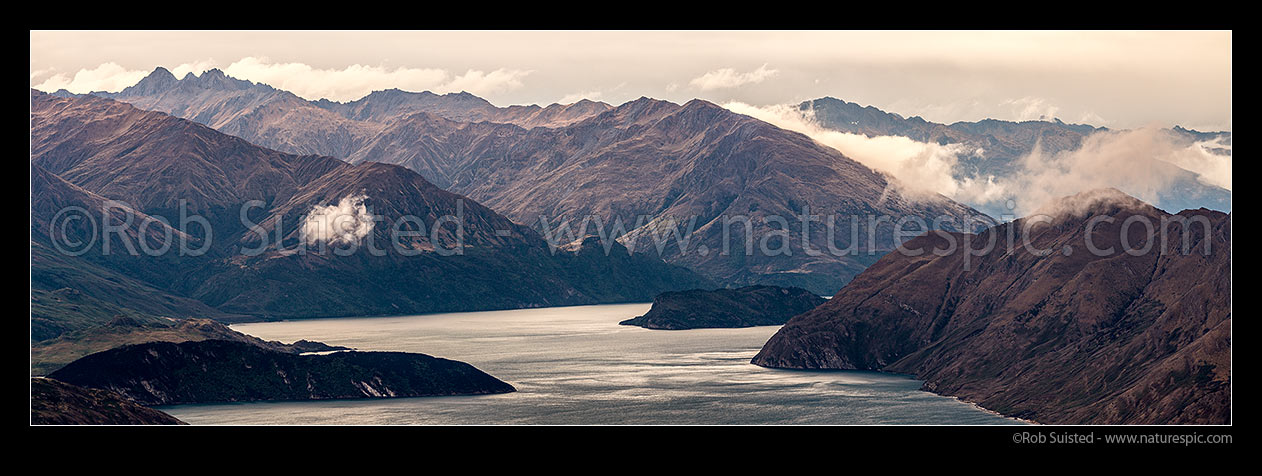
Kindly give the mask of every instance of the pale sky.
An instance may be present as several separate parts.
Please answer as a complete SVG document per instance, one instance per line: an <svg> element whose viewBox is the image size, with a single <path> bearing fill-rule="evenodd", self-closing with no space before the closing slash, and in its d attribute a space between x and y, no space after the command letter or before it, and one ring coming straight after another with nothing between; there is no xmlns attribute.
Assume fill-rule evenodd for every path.
<svg viewBox="0 0 1262 476"><path fill-rule="evenodd" d="M116 91L134 83L160 65L180 76L218 66L233 77L271 84L309 99L353 100L380 88L443 92L466 90L499 105L571 102L584 97L616 105L645 95L681 103L693 98L767 106L830 96L900 114L946 123L990 118L1020 120L1050 116L1114 128L1181 125L1201 130L1231 130L1231 31L1070 32L856 31L823 32L739 31L492 31L355 32L281 31L101 31L31 31L31 86L48 91L65 88L75 92Z"/></svg>

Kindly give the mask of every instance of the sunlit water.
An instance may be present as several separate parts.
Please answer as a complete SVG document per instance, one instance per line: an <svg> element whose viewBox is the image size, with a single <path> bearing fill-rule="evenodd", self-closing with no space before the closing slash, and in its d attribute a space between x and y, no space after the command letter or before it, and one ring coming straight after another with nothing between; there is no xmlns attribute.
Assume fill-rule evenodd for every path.
<svg viewBox="0 0 1262 476"><path fill-rule="evenodd" d="M921 382L903 376L861 371L801 371L766 369L748 363L778 327L667 331L617 325L619 321L645 313L650 305L645 303L391 317L326 319L234 325L234 329L269 340L289 342L304 338L366 350L418 352L467 362L515 386L518 392L500 395L166 406L163 410L191 424L1012 424L1019 423L957 400L920 391Z"/></svg>

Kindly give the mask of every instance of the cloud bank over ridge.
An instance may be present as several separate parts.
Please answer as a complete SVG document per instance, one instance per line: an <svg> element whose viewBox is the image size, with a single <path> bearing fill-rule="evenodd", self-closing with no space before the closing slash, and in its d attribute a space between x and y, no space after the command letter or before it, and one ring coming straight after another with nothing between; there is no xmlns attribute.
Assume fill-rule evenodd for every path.
<svg viewBox="0 0 1262 476"><path fill-rule="evenodd" d="M1231 190L1231 156L1215 154L1214 149L1230 150L1231 146L1218 140L1185 144L1164 129L1152 126L1131 130L1097 132L1085 138L1080 148L1051 154L1038 148L1019 160L1017 170L1008 176L971 176L958 173L960 158L969 154L985 154L984 150L969 150L961 144L926 143L899 136L868 136L827 129L815 122L812 110L801 111L790 105L757 106L731 101L724 108L765 121L782 128L801 133L895 179L895 184L911 198L940 194L957 201L993 209L1005 206L1018 216L1031 212L1051 200L1093 189L1116 188L1155 205L1161 206L1160 194L1168 190L1181 175L1191 172L1202 183Z"/></svg>

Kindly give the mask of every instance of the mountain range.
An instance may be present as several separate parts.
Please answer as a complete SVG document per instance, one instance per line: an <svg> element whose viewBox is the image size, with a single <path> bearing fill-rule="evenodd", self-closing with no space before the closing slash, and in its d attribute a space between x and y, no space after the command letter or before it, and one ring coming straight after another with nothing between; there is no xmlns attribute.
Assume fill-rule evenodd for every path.
<svg viewBox="0 0 1262 476"><path fill-rule="evenodd" d="M988 216L938 195L908 198L882 174L804 136L697 99L681 105L645 97L616 106L588 101L567 105L497 108L471 95L378 91L354 102L308 101L264 85L231 78L216 70L177 80L163 68L121 92L96 94L190 119L258 144L289 152L337 156L352 163L379 162L405 166L439 187L468 197L549 237L560 236L575 239L592 232L691 269L724 286L763 284L799 286L820 294L830 294L895 244L890 222L909 216L929 222L948 216L944 229L973 230L994 223ZM822 218L803 236L805 214L838 218L831 235ZM730 252L765 241L772 244L773 253ZM862 217L884 215L870 235ZM832 246L843 251L853 246L862 252L812 254ZM581 223L598 216L601 224L579 231ZM673 228L681 239L664 239Z"/></svg>
<svg viewBox="0 0 1262 476"><path fill-rule="evenodd" d="M222 320L459 311L648 300L661 291L710 286L712 282L685 269L610 243L610 254L589 252L606 245L601 240L578 240L555 250L541 236L468 198L439 189L414 172L399 166L376 163L353 165L330 157L293 155L262 148L194 122L95 96L63 98L32 91L32 250L33 340L49 339L69 331L103 324L119 313L151 319L162 317L208 317ZM388 252L378 257L363 246L344 256L327 247L304 253L293 253L304 217L317 206L335 205L352 195L361 197L365 213L377 213L384 223L369 236ZM389 243L386 231L409 214L436 228L437 217L455 217L445 229L411 235L401 249L417 251L405 257ZM90 220L60 221L58 214L75 206L87 212ZM119 231L97 240L105 224L100 213L106 213ZM66 243L88 243L92 249L68 253L58 247ZM194 215L206 218L204 224L173 226ZM250 253L263 236L275 237L282 238ZM453 251L453 256L437 256L435 245ZM201 253L178 253L180 243ZM143 253L169 245L166 253Z"/></svg>

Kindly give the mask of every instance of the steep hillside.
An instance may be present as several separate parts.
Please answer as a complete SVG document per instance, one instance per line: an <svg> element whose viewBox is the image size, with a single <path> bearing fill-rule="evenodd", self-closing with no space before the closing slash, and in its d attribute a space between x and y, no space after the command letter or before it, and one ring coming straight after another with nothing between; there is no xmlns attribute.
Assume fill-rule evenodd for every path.
<svg viewBox="0 0 1262 476"><path fill-rule="evenodd" d="M136 404L115 393L103 390L84 388L45 378L31 378L31 425L178 425L184 423L168 414Z"/></svg>
<svg viewBox="0 0 1262 476"><path fill-rule="evenodd" d="M822 306L792 319L766 345L752 362L767 367L814 369L867 369L909 373L923 379L927 390L959 397L1003 413L1044 423L1229 423L1231 386L1231 216L1203 209L1171 215L1113 190L1080 194L1063 201L1048 221L1037 223L1024 219L991 228L978 235L930 233L904 244L911 253L890 252ZM1001 244L979 256L962 251L966 245L980 251L992 238ZM1011 250L1002 244L1011 232L1017 246ZM931 251L950 249L952 239L960 246L952 253ZM1165 242L1159 230L1163 223L1168 224ZM1088 252L1087 237L1099 253ZM1150 232L1141 220L1154 224Z"/></svg>

